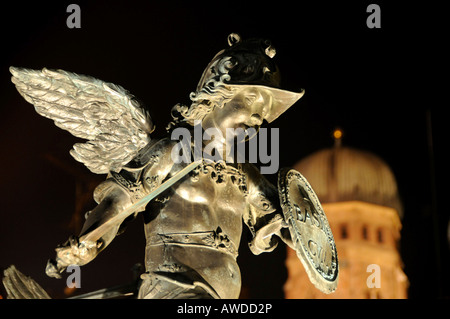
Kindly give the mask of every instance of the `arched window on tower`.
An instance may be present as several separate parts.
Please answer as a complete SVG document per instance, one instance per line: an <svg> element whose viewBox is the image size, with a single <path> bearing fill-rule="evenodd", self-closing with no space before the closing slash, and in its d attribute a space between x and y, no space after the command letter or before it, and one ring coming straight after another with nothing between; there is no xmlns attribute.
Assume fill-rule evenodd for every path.
<svg viewBox="0 0 450 319"><path fill-rule="evenodd" d="M343 224L345 225L341 225L340 230L340 235L341 239L346 239L348 238L348 234L347 225Z"/></svg>
<svg viewBox="0 0 450 319"><path fill-rule="evenodd" d="M377 242L379 243L383 243L384 241L383 231L382 228L378 228L377 231Z"/></svg>
<svg viewBox="0 0 450 319"><path fill-rule="evenodd" d="M368 229L366 225L364 225L362 229L362 236L364 240L367 240L368 238Z"/></svg>

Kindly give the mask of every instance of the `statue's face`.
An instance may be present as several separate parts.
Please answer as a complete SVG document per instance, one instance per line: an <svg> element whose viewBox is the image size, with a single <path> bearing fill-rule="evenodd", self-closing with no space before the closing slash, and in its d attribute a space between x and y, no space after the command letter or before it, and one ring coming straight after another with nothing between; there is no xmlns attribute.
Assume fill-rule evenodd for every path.
<svg viewBox="0 0 450 319"><path fill-rule="evenodd" d="M269 111L272 103L272 95L266 90L262 88L249 87L240 90L234 97L221 108L217 106L212 112L205 116L202 124L204 129L211 127L217 128L222 132L223 136L227 136L227 128L235 130L239 128L245 130L249 128L255 128L257 132L258 130ZM252 136L246 137L251 139Z"/></svg>

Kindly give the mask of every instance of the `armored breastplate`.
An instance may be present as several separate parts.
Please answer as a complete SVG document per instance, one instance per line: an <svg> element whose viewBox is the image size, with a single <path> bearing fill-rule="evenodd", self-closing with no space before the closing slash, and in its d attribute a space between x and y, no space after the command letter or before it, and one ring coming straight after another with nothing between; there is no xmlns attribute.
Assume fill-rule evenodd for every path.
<svg viewBox="0 0 450 319"><path fill-rule="evenodd" d="M227 164L223 162L215 162L203 160L202 164L197 168L191 172L191 177L192 181L198 181L199 177L201 174L210 176L211 180L215 182L219 186L225 186L227 183L229 181L239 189L244 196L247 196L248 192L247 184L247 180L245 175L242 171L242 165L238 163L236 167Z"/></svg>

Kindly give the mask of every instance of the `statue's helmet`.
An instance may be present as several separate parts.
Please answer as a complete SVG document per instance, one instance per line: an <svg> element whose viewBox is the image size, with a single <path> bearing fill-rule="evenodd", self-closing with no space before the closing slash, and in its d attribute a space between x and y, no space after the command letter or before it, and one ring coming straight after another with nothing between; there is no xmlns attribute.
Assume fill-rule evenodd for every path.
<svg viewBox="0 0 450 319"><path fill-rule="evenodd" d="M228 36L228 41L229 47L217 53L204 71L196 90L195 95L202 91L211 93L219 87L232 87L236 88L248 86L256 87L260 87L269 91L272 95L273 99L270 111L265 119L269 123L277 118L303 96L304 89L297 93L281 89L279 72L278 68L273 59L276 53L275 49L268 40L256 39L241 40L239 35L233 33Z"/></svg>

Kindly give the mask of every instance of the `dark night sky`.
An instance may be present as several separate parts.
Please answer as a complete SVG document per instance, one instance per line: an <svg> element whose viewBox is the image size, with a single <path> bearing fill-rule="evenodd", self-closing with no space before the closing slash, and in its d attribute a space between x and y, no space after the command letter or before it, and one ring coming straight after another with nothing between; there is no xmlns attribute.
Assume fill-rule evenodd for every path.
<svg viewBox="0 0 450 319"><path fill-rule="evenodd" d="M443 172L444 132L442 104L431 99L439 90L430 84L433 79L428 71L435 66L438 49L429 34L438 30L438 20L431 23L425 20L440 9L431 7L394 6L386 1L376 1L382 8L382 29L366 28L366 1L337 2L297 1L275 1L270 7L263 2L189 3L167 4L131 1L73 1L81 6L81 29L68 29L66 23L68 1L59 1L52 5L39 2L2 4L0 24L1 28L2 54L0 69L0 142L0 158L2 170L0 222L0 267L4 268L11 264L40 283L52 296L61 297L66 282L46 277L44 270L48 258L53 258L56 245L65 241L73 232L68 226L75 207L76 178L47 160L49 155L55 156L100 183L104 176L95 176L68 155L71 146L78 140L35 112L32 106L22 99L10 81L9 66L58 68L91 76L123 86L147 104L157 125L155 136L161 136L169 120L171 107L180 102L189 103L188 94L194 90L204 68L213 56L227 45L226 36L235 31L245 38L258 36L270 39L276 48L284 88L294 90L305 87L306 95L270 126L280 128L280 167L290 166L315 151L332 145L331 132L337 125L344 130L344 145L374 152L389 164L397 178L405 212L400 249L410 284L410 298L450 297L448 275L449 249L446 237L448 209L444 208ZM82 268L82 293L131 281L131 266L142 261L144 245L142 223L138 218L124 234L119 237L94 262ZM258 298L281 298L286 272L284 265L285 248L281 245L273 253L254 256L241 244L240 262L244 286L248 287L248 296ZM431 114L434 160L430 161L426 115ZM434 184L430 168L431 162L436 173ZM425 53L434 53L430 61ZM276 183L276 175L267 177ZM84 210L93 208L93 201Z"/></svg>

